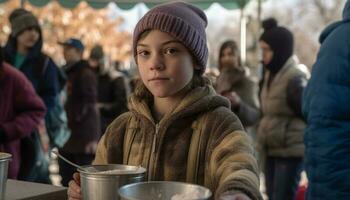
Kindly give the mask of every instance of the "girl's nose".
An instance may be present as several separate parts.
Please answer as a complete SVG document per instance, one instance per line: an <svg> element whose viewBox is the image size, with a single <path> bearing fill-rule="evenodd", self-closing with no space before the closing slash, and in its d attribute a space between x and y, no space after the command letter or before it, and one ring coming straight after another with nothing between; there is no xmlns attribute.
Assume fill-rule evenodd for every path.
<svg viewBox="0 0 350 200"><path fill-rule="evenodd" d="M151 70L163 70L165 68L163 58L161 56L157 55L153 56L153 57L151 61Z"/></svg>

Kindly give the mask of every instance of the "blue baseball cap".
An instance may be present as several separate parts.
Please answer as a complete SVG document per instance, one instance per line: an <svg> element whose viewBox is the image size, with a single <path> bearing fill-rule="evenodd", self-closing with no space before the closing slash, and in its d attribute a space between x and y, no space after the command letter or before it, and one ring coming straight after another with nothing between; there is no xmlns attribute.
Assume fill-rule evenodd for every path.
<svg viewBox="0 0 350 200"><path fill-rule="evenodd" d="M59 42L60 45L69 46L73 47L81 51L84 51L84 47L85 48L82 42L78 39L74 38L71 38L69 39L64 42Z"/></svg>

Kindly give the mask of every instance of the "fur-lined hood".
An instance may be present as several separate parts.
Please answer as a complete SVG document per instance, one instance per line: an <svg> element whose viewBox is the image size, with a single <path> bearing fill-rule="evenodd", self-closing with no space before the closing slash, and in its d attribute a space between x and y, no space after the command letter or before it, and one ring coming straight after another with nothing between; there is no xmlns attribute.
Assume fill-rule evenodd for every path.
<svg viewBox="0 0 350 200"><path fill-rule="evenodd" d="M221 106L229 108L230 105L227 99L217 95L215 91L211 85L207 85L205 86L196 88L187 93L187 95L183 98L184 100L169 114L163 117L162 121L166 121L171 116L176 116L176 118L182 118L187 117L193 115L197 115L203 112L206 112L210 110L214 110L216 108ZM142 99L139 99L133 94L129 100L129 107L132 112L141 114L142 115L151 121L153 121L152 115L146 100Z"/></svg>

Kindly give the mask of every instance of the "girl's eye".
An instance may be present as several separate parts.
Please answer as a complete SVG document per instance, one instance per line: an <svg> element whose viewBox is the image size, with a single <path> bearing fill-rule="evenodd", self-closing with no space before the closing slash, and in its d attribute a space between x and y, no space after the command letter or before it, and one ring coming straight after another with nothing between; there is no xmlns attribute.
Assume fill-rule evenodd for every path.
<svg viewBox="0 0 350 200"><path fill-rule="evenodd" d="M172 55L177 53L178 51L179 53L179 50L174 48L169 48L165 49L165 54L167 54Z"/></svg>
<svg viewBox="0 0 350 200"><path fill-rule="evenodd" d="M149 52L145 50L141 50L137 52L137 56L138 55L143 57L149 55Z"/></svg>

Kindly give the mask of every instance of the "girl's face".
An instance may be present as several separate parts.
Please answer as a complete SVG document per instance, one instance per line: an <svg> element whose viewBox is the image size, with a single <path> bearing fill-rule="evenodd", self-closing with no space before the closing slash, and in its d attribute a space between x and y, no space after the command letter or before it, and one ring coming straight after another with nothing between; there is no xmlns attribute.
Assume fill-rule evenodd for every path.
<svg viewBox="0 0 350 200"><path fill-rule="evenodd" d="M262 57L264 65L268 65L271 61L273 57L273 52L271 48L266 42L262 41L260 41L260 47L262 51Z"/></svg>
<svg viewBox="0 0 350 200"><path fill-rule="evenodd" d="M137 60L140 76L144 84L154 97L162 98L169 97L175 97L192 79L194 71L194 63L191 55L187 48L176 39L168 34L157 30L152 30L143 38L138 41L137 48Z"/></svg>
<svg viewBox="0 0 350 200"><path fill-rule="evenodd" d="M236 53L231 47L226 47L226 48L222 50L222 53L220 59L220 64L222 68L229 67L238 67L239 64L238 63L239 55L237 55L237 51Z"/></svg>
<svg viewBox="0 0 350 200"><path fill-rule="evenodd" d="M39 35L40 37L38 30L36 28L32 27L25 30L20 34L17 37L17 44L26 47L24 48L29 48L33 47L38 40L39 40Z"/></svg>

